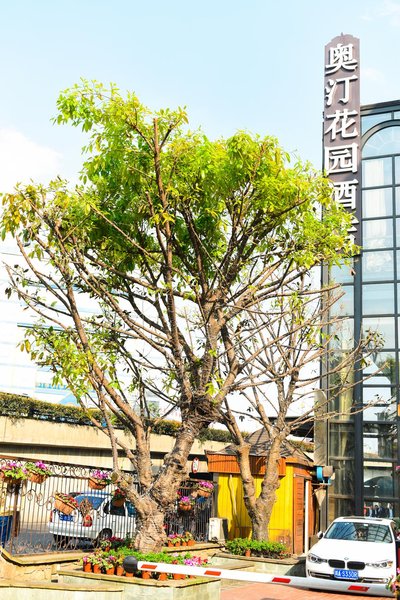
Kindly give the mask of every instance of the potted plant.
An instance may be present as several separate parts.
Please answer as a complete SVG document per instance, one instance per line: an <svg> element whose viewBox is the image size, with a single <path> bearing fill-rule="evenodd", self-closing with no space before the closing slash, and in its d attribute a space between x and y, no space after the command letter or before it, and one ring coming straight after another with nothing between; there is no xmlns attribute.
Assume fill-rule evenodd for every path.
<svg viewBox="0 0 400 600"><path fill-rule="evenodd" d="M185 531L182 537L186 542L188 546L192 546L195 545L195 541L193 536L189 531Z"/></svg>
<svg viewBox="0 0 400 600"><path fill-rule="evenodd" d="M10 460L3 463L0 467L0 478L6 483L16 483L27 479L26 470L16 461Z"/></svg>
<svg viewBox="0 0 400 600"><path fill-rule="evenodd" d="M54 507L61 512L66 515L70 515L79 505L76 499L70 495L58 492L56 492L54 496L55 500Z"/></svg>
<svg viewBox="0 0 400 600"><path fill-rule="evenodd" d="M88 555L84 556L80 560L80 564L82 564L83 571L86 572L92 572L92 566L91 557Z"/></svg>
<svg viewBox="0 0 400 600"><path fill-rule="evenodd" d="M31 482L40 484L44 482L48 477L52 475L52 472L48 465L41 461L34 462L27 462L24 467L28 478Z"/></svg>
<svg viewBox="0 0 400 600"><path fill-rule="evenodd" d="M169 547L176 546L180 546L180 536L177 535L179 534L172 533L174 534L169 534L167 539L168 541L168 545Z"/></svg>
<svg viewBox="0 0 400 600"><path fill-rule="evenodd" d="M204 481L199 481L196 487L197 492L199 497L200 496L207 497L211 496L212 493L214 489L214 485L211 481L207 481L203 480Z"/></svg>
<svg viewBox="0 0 400 600"><path fill-rule="evenodd" d="M122 576L124 572L123 563L125 556L124 554L118 554L116 555L115 568L115 574L118 576Z"/></svg>
<svg viewBox="0 0 400 600"><path fill-rule="evenodd" d="M97 573L97 574L101 573L104 562L102 557L99 553L95 553L90 556L90 561L92 565L92 567L93 573Z"/></svg>
<svg viewBox="0 0 400 600"><path fill-rule="evenodd" d="M186 496L181 496L178 502L178 506L179 510L184 511L189 511L193 510L194 504L194 500L192 497Z"/></svg>
<svg viewBox="0 0 400 600"><path fill-rule="evenodd" d="M88 482L91 489L99 490L105 488L111 481L109 472L99 469L94 469L90 474Z"/></svg>
<svg viewBox="0 0 400 600"><path fill-rule="evenodd" d="M112 505L115 507L120 507L124 505L126 499L126 495L125 494L120 488L116 488L114 491L112 499Z"/></svg>

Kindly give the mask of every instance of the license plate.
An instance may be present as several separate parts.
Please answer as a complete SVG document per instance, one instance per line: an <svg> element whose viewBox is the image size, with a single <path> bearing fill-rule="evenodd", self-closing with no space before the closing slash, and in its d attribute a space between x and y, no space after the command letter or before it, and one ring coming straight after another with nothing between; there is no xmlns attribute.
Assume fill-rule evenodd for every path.
<svg viewBox="0 0 400 600"><path fill-rule="evenodd" d="M358 571L354 570L342 569L334 569L334 577L338 579L355 580L359 579L358 578Z"/></svg>
<svg viewBox="0 0 400 600"><path fill-rule="evenodd" d="M63 513L59 513L59 519L62 521L73 521L73 516L71 515L66 515Z"/></svg>

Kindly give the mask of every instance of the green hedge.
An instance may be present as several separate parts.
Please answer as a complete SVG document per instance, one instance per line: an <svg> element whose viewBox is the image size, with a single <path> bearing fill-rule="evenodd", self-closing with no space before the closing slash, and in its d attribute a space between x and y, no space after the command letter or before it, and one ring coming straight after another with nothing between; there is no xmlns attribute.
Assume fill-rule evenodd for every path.
<svg viewBox="0 0 400 600"><path fill-rule="evenodd" d="M0 392L0 415L14 419L27 418L76 425L93 425L88 415L91 414L101 422L103 420L101 412L96 409L83 409L79 407L68 405L68 406L41 401L24 396L2 392ZM181 424L177 421L161 420L152 425L152 430L155 434L162 435L167 435L175 437L180 428ZM231 439L229 432L222 430L207 428L200 433L199 439L203 441L208 440L225 442L230 443ZM115 427L118 427L118 418L114 422Z"/></svg>

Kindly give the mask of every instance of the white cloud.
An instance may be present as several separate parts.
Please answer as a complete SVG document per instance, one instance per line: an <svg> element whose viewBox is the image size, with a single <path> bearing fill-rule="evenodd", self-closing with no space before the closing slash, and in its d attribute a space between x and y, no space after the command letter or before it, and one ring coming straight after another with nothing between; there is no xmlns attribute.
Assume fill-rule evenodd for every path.
<svg viewBox="0 0 400 600"><path fill-rule="evenodd" d="M12 191L16 183L20 182L25 183L32 179L32 180L45 182L59 174L60 170L61 155L52 149L38 144L17 131L9 129L0 129L0 192Z"/></svg>
<svg viewBox="0 0 400 600"><path fill-rule="evenodd" d="M369 7L366 13L361 17L365 20L369 21L373 21L377 18L384 18L389 20L391 25L396 26L400 26L400 2L393 0L385 0L378 5L380 6Z"/></svg>

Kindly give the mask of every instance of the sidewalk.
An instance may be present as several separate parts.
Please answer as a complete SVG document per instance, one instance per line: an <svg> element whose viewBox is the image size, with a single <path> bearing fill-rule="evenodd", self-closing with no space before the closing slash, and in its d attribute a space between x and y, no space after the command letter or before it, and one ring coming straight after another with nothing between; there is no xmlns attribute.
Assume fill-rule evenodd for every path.
<svg viewBox="0 0 400 600"><path fill-rule="evenodd" d="M368 596L356 594L348 594L334 593L321 591L297 589L293 587L274 584L253 583L255 584L250 584L230 586L223 586L221 591L220 600L351 600L353 599L368 600L375 597L375 600L387 600L387 598L374 596Z"/></svg>

